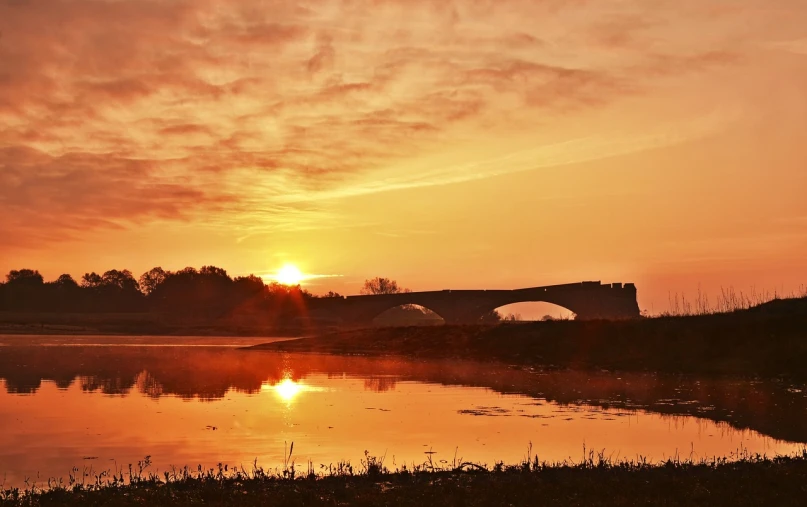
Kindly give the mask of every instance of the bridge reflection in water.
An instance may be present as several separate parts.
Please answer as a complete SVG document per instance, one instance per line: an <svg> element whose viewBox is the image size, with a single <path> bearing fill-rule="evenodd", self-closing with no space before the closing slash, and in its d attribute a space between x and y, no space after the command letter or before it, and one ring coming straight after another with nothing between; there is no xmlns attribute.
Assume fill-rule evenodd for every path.
<svg viewBox="0 0 807 507"><path fill-rule="evenodd" d="M428 309L440 316L447 324L472 324L480 322L485 315L500 307L516 303L529 302L547 302L567 309L575 314L578 320L609 319L631 319L640 317L636 286L631 283L603 284L599 282L582 282L578 283L508 290L451 290L326 298L314 300L309 304L310 317L316 321L332 322L344 325L370 325L375 317L392 308L404 305L418 305Z"/></svg>

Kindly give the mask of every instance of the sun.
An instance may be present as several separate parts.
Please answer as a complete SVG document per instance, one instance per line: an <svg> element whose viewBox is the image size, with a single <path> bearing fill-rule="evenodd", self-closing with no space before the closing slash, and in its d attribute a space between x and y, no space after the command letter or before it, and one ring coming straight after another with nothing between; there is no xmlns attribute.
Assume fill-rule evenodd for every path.
<svg viewBox="0 0 807 507"><path fill-rule="evenodd" d="M305 278L302 272L295 266L291 264L287 264L280 269L275 276L275 280L282 284L292 286L299 285Z"/></svg>

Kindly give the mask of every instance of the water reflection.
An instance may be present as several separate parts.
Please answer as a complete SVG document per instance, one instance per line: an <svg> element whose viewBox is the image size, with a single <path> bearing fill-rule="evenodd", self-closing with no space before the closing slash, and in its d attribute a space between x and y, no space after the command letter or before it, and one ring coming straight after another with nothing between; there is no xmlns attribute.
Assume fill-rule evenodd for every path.
<svg viewBox="0 0 807 507"><path fill-rule="evenodd" d="M265 384L262 386L262 390L272 389L281 399L289 404L301 393L307 390L314 390L312 387L304 385L302 381L295 381L290 378L286 378L274 384Z"/></svg>
<svg viewBox="0 0 807 507"><path fill-rule="evenodd" d="M762 452L785 452L796 447L781 442L807 443L807 394L803 386L784 383L668 376L579 372L537 372L500 364L465 361L412 361L399 359L286 354L205 347L109 346L34 347L15 344L3 346L0 358L0 478L5 473L9 483L27 473L62 474L88 456L126 464L150 453L162 466L220 462L251 463L256 457L269 466L282 460L283 442L290 441L317 464L360 457L365 449L409 464L431 448L449 458L458 446L465 459L485 461L520 459L528 441L533 441L544 459L578 458L583 444L616 451L633 458L638 453L659 459L678 451L687 457L691 448L701 456L727 453L743 447ZM96 468L106 469L111 461L95 463Z"/></svg>
<svg viewBox="0 0 807 507"><path fill-rule="evenodd" d="M122 397L134 391L155 398L169 395L206 401L221 400L231 390L249 394L259 393L268 384L284 401L292 401L301 391L311 388L302 381L311 374L322 373L331 378L347 376L361 379L366 390L381 393L393 390L400 381L411 381L490 388L504 394L520 394L562 404L583 404L607 408L630 410L641 409L669 415L691 415L728 423L737 429L751 429L781 440L807 443L807 393L804 387L776 381L754 381L625 373L567 372L540 373L499 364L468 361L410 361L391 358L343 357L316 354L294 355L217 348L141 347L32 347L6 346L0 356L0 379L4 379L7 392L13 394L35 394L45 381L52 381L60 389L67 389L76 382L82 391Z"/></svg>

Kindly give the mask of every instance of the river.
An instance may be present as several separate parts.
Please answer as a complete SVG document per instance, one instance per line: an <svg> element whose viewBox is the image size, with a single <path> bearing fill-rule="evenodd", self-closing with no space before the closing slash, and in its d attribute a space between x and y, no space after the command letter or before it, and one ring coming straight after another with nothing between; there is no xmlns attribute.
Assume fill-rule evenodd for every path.
<svg viewBox="0 0 807 507"><path fill-rule="evenodd" d="M803 450L807 441L807 387L786 382L609 372L548 372L489 362L379 358L251 351L239 348L269 340L244 338L0 336L0 488L45 483L49 477L66 479L74 466L81 474L126 468L150 455L149 471L161 473L175 467L215 467L219 463L251 469L255 462L268 469L280 468L293 441L292 459L300 470L349 461L359 470L366 453L381 458L391 470L425 464L444 465L466 460L491 465L498 461L514 464L527 456L529 445L540 460L580 462L585 450L602 452L613 459L643 459L735 457L740 453L787 454Z"/></svg>

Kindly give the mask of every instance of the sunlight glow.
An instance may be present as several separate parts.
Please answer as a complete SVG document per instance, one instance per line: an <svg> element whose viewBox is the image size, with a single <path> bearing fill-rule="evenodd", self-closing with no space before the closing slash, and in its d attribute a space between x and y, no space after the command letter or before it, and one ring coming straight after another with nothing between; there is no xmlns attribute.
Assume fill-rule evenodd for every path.
<svg viewBox="0 0 807 507"><path fill-rule="evenodd" d="M300 284L306 277L297 267L291 264L287 264L280 269L274 277L276 281L282 284L292 286Z"/></svg>
<svg viewBox="0 0 807 507"><path fill-rule="evenodd" d="M273 386L275 391L284 401L289 402L293 400L298 394L304 390L301 384L290 379L286 378Z"/></svg>

